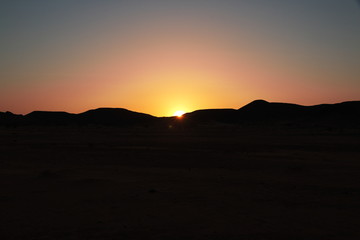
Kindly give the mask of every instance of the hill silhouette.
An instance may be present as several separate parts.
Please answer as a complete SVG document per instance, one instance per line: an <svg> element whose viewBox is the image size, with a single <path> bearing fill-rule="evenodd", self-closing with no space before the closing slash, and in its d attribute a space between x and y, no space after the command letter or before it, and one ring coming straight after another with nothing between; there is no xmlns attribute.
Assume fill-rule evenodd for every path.
<svg viewBox="0 0 360 240"><path fill-rule="evenodd" d="M198 110L185 114L183 118L179 119L175 117L156 117L148 114L131 111L123 108L99 108L76 114L64 112L46 111L35 111L23 116L14 114L10 112L0 112L0 125L87 125L91 124L96 125L129 126L177 126L180 121L182 126L196 126L206 124L276 124L299 125L321 125L358 126L360 121L360 101L352 101L333 104L323 104L311 106L306 106L289 103L270 102L263 100L256 100L238 109L206 109Z"/></svg>
<svg viewBox="0 0 360 240"><path fill-rule="evenodd" d="M17 115L10 112L0 112L0 125L13 126L18 125L21 121L23 116L21 115Z"/></svg>
<svg viewBox="0 0 360 240"><path fill-rule="evenodd" d="M238 115L237 110L233 109L205 109L203 110L197 110L193 112L185 114L184 119L198 123L234 123L238 122Z"/></svg>
<svg viewBox="0 0 360 240"><path fill-rule="evenodd" d="M238 114L241 121L269 122L280 121L287 121L291 120L294 121L298 121L304 118L306 111L307 107L295 104L287 103L271 103L264 100L256 100L252 102L239 109L238 110Z"/></svg>
<svg viewBox="0 0 360 240"><path fill-rule="evenodd" d="M287 103L272 103L262 100L256 100L243 107L238 110L240 121L271 122L288 122L300 124L301 123L330 123L335 124L354 123L358 123L360 119L360 101L354 101L332 104L323 104L311 106L305 106Z"/></svg>
<svg viewBox="0 0 360 240"><path fill-rule="evenodd" d="M140 113L132 111L122 108L97 108L99 109L90 110L80 114L77 117L78 122L82 124L94 124L115 125L147 125L153 123L156 119L156 117L144 113Z"/></svg>
<svg viewBox="0 0 360 240"><path fill-rule="evenodd" d="M60 125L65 125L71 123L76 115L70 113L58 111L34 111L30 113L26 115L25 115L23 119L26 124L30 124L49 125L55 125L53 124Z"/></svg>

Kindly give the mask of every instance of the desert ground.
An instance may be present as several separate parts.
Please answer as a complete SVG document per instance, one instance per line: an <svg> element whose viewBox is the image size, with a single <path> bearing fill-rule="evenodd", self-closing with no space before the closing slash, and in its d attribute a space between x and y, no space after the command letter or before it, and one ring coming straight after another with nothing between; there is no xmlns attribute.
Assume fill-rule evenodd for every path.
<svg viewBox="0 0 360 240"><path fill-rule="evenodd" d="M337 240L360 239L360 131L355 129L297 129L277 127L241 126L232 126L167 129L103 127L99 126L77 126L49 127L24 126L20 127L0 127L0 239L7 240L33 239L40 240L54 239L59 240L96 239L203 240L265 240L269 239L286 240Z"/></svg>

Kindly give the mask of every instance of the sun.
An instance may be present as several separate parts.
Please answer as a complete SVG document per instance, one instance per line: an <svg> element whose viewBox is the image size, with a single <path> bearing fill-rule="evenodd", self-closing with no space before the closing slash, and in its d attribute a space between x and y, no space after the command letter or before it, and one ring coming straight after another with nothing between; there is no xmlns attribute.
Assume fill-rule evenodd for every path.
<svg viewBox="0 0 360 240"><path fill-rule="evenodd" d="M185 111L179 110L175 112L174 115L175 116L179 118L180 118L184 115L182 114L185 114Z"/></svg>

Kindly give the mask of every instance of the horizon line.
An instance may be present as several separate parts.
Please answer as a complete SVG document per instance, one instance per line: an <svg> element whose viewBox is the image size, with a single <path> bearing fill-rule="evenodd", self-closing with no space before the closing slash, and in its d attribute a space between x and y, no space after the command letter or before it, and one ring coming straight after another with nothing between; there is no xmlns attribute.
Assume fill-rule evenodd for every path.
<svg viewBox="0 0 360 240"><path fill-rule="evenodd" d="M177 115L158 116L144 112L135 110L131 110L126 108L120 107L96 107L98 108L93 108L80 112L75 113L73 112L69 112L62 110L34 110L29 112L25 114L19 113L15 113L11 111L6 110L4 111L0 111L2 113L12 113L12 114L25 116L31 113L36 112L59 112L71 114L81 114L92 110L103 109L123 109L132 112L150 115L150 116L159 118L166 117L174 117ZM338 102L330 103L323 103L308 105L304 105L295 103L287 102L276 102L269 101L262 99L256 99L238 108L208 108L198 109L191 111L183 113L185 114L192 113L192 112L204 110L219 110L221 109L236 110L240 109L245 106L253 102L258 101L264 101L268 103L276 103L293 104L301 106L308 106L308 107L321 105L334 104L339 104L349 102L356 102L360 101L360 99L358 100L350 100Z"/></svg>

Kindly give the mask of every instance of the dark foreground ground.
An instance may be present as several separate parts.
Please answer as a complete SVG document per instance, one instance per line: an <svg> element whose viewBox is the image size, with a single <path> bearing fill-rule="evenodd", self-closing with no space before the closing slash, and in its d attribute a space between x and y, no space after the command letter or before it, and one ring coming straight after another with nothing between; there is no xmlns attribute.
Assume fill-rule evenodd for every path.
<svg viewBox="0 0 360 240"><path fill-rule="evenodd" d="M174 130L127 129L104 127L28 127L8 128L0 127L0 239L122 239L227 240L264 240L268 239L307 240L360 239L360 135L358 130L331 130L263 128L224 127L220 129Z"/></svg>

